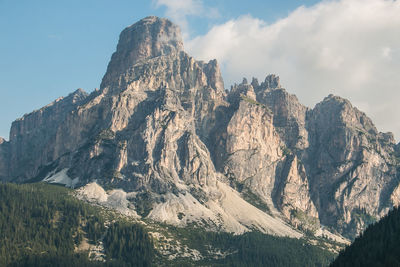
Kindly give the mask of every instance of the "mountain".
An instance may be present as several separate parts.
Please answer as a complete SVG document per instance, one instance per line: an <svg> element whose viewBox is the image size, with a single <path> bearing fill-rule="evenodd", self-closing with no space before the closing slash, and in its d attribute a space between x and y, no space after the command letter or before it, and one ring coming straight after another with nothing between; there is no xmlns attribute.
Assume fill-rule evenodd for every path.
<svg viewBox="0 0 400 267"><path fill-rule="evenodd" d="M360 236L356 238L354 242L344 250L340 252L339 256L335 260L330 266L400 266L400 211L399 207L396 207L380 220L379 222L369 226Z"/></svg>
<svg viewBox="0 0 400 267"><path fill-rule="evenodd" d="M0 143L0 178L5 181L22 182L43 180L52 183L61 183L71 187L80 187L80 198L117 209L130 216L180 226L196 225L212 230L240 233L255 230L270 234L300 238L306 232L318 236L325 236L344 241L326 230L353 238L370 223L375 221L400 202L399 169L400 145L396 145L392 134L379 132L368 117L344 99L330 95L312 109L301 104L296 97L281 87L278 75L269 75L260 84L255 78L249 84L246 78L226 91L217 61L202 62L190 57L184 50L179 28L167 19L147 17L123 30L99 89L88 94L79 89L68 96L60 99L13 122L10 132L10 141Z"/></svg>

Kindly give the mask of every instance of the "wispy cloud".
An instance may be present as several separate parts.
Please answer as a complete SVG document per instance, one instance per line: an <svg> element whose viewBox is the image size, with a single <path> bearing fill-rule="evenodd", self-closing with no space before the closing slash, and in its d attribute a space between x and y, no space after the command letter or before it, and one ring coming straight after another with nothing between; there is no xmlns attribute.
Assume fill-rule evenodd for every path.
<svg viewBox="0 0 400 267"><path fill-rule="evenodd" d="M170 18L181 27L182 31L186 40L187 36L188 38L189 32L189 28L187 20L189 16L200 17L214 18L219 16L219 11L215 8L205 6L202 0L153 0L153 4L154 4L156 8L165 7L166 9L165 15Z"/></svg>
<svg viewBox="0 0 400 267"><path fill-rule="evenodd" d="M197 58L205 60L217 58L221 64L226 84L241 80L242 76L263 78L267 73L276 73L281 76L282 83L304 103L311 106L330 93L336 94L347 98L373 118L380 130L395 132L396 138L400 139L400 122L398 118L400 107L398 103L400 96L400 2L391 0L342 0L338 1L325 1L310 7L300 7L284 18L271 24L251 16L243 16L212 27L208 33L194 38L185 44L188 52Z"/></svg>

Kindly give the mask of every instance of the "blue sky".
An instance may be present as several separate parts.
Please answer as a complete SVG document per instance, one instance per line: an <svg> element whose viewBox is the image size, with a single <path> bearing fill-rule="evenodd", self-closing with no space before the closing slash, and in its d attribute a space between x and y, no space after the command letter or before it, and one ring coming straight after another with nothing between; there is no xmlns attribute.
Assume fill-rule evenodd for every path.
<svg viewBox="0 0 400 267"><path fill-rule="evenodd" d="M398 36L399 20L391 14L400 10L398 2L378 0L304 1L284 1L174 0L135 1L121 0L76 0L62 1L0 0L0 136L8 138L10 125L13 120L79 88L89 92L99 86L111 55L117 44L119 33L127 26L148 15L167 16L182 27L188 52L197 58L207 60L215 57L219 60L227 88L233 81L241 81L242 77L254 75L262 79L264 74L277 73L289 92L295 93L303 103L312 106L329 93L335 93L348 98L376 121L379 127L400 134L400 123L386 114L400 114L397 105L382 97L382 93L388 94L395 91L395 84L400 82L398 75L392 74L398 67L400 41ZM358 42L372 44L360 50L372 56L366 58L360 51ZM381 21L375 30L363 20L372 22ZM387 91L373 89L386 80L394 80L381 86ZM357 71L351 75L346 76L350 71L343 66L349 66ZM375 73L377 81L368 79L370 73ZM347 19L355 14L359 14L353 22ZM378 72L370 66L379 66ZM223 44L227 41L238 46ZM315 38L316 42L303 42ZM377 38L384 41L376 44ZM343 17L337 11L343 11ZM355 64L362 61L362 65Z"/></svg>
<svg viewBox="0 0 400 267"><path fill-rule="evenodd" d="M60 96L64 96L78 88L90 91L99 86L111 55L116 46L119 34L122 29L148 15L165 16L166 6L157 6L155 1L113 0L71 0L67 1L41 0L36 1L26 0L0 0L0 32L1 36L0 53L0 136L8 138L11 122L21 116L47 104ZM204 1L204 5L211 3L219 10L220 14L217 18L188 17L192 34L203 34L215 23L219 23L244 14L250 14L271 21L287 14L301 4L309 4L316 1L256 1L251 2L221 0L223 1Z"/></svg>

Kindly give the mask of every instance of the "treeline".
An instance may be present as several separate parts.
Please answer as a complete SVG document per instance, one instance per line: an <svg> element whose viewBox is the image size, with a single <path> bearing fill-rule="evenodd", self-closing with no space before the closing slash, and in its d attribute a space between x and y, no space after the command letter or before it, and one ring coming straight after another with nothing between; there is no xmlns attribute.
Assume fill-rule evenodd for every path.
<svg viewBox="0 0 400 267"><path fill-rule="evenodd" d="M352 244L339 253L339 255L331 265L332 267L341 266L372 266L376 267L383 266L400 266L400 210L397 206L378 222L370 226L358 237L355 240Z"/></svg>
<svg viewBox="0 0 400 267"><path fill-rule="evenodd" d="M109 231L104 225L105 220L101 214L100 209L79 201L69 194L70 190L63 187L40 183L20 185L12 184L0 184L0 266L150 266L154 251L150 238L141 226L130 223L116 223L109 226ZM95 244L105 235L107 241L104 245L107 263L89 261L87 251L77 253L76 248L84 238L90 243ZM139 261L130 255L138 255L138 251L146 256ZM114 234L120 243L118 249L115 241L112 237Z"/></svg>
<svg viewBox="0 0 400 267"><path fill-rule="evenodd" d="M258 232L252 232L236 237L232 241L237 244L238 253L229 256L220 262L229 266L283 266L281 267L288 266L326 266L333 260L333 254L325 250L309 244L302 240L290 238L269 236Z"/></svg>
<svg viewBox="0 0 400 267"><path fill-rule="evenodd" d="M277 237L257 232L249 232L242 235L234 235L229 233L219 232L206 232L193 229L177 229L179 235L189 243L189 246L198 250L204 255L208 254L211 246L214 251L228 252L227 254L219 259L212 259L213 255L209 254L209 259L198 261L195 265L210 266L241 266L245 267L262 266L328 266L334 257L334 254L328 251L308 244L305 240L282 237ZM184 265L187 261L184 259L178 259L170 265Z"/></svg>

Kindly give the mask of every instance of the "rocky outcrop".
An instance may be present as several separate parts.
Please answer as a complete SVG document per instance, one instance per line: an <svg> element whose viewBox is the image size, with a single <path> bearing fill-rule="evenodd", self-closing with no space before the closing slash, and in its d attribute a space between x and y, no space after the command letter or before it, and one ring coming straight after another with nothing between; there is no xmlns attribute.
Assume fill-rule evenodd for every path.
<svg viewBox="0 0 400 267"><path fill-rule="evenodd" d="M103 104L107 114L103 115L103 127L94 140L89 140L86 145L88 149L68 156L63 162L68 165L71 157L74 164L70 170L75 176L86 177L90 180L100 176L107 177L106 183L119 184L130 190L136 190L140 188L150 188L158 192L165 192L172 189L177 182L183 182L191 180L201 184L206 183L205 178L210 179L215 175L214 167L211 161L207 147L197 134L199 132L206 136L206 131L211 131L216 123L215 113L220 103L224 103L222 98L224 94L218 88L212 87L213 82L208 83L207 77L203 70L208 64L197 63L183 52L177 55L161 56L144 63L133 68L133 76L126 78L130 82L128 88L107 96L108 87L102 88L102 98L99 104L95 105L90 102L86 105L81 107L82 112L93 114L92 109L96 109ZM144 68L147 75L135 74L136 70L140 73ZM77 115L72 121L78 120L82 117ZM99 170L98 166L105 166Z"/></svg>
<svg viewBox="0 0 400 267"><path fill-rule="evenodd" d="M304 131L306 109L298 103L297 98L288 94L279 85L279 78L270 74L260 86L255 79L250 85L245 79L241 84L233 86L228 96L229 101L233 108L237 107L227 126L226 131L221 137L225 146L225 154L219 154L226 157L216 162L224 162L222 170L233 186L237 187L245 194L249 192L259 197L267 207L268 211L277 216L281 213L285 218L297 225L306 228L319 228L318 214L309 194L308 178L302 165L288 147L295 147L299 142L290 142L294 140L299 140L299 131L289 132L294 128L290 123L303 127ZM256 90L252 89L254 84Z"/></svg>
<svg viewBox="0 0 400 267"><path fill-rule="evenodd" d="M69 114L75 110L85 99L88 95L81 89L79 89L64 98L60 98L48 105L38 110L26 115L12 123L10 132L9 165L9 171L8 175L18 181L22 181L35 176L39 167L50 163L57 159L60 154L67 151L62 151L57 153L55 145L58 142L63 142L68 140L57 140L57 132L64 122Z"/></svg>
<svg viewBox="0 0 400 267"><path fill-rule="evenodd" d="M240 99L238 108L232 117L226 129L225 157L223 161L224 163L223 172L231 181L243 184L269 204L269 208L273 208L272 200L271 196L275 181L275 176L276 168L282 157L281 142L272 124L273 116L267 108L256 102L255 97L252 98L243 94Z"/></svg>
<svg viewBox="0 0 400 267"><path fill-rule="evenodd" d="M388 212L389 208L398 205L399 195L398 162L395 155L397 150L392 134L378 132L370 119L363 113L352 107L349 101L331 95L311 110L300 104L295 96L289 94L281 87L277 76L269 75L260 85L255 78L250 85L245 79L240 85L233 86L228 97L232 107L239 106L238 112L252 117L244 119L258 129L265 127L274 131L279 138L254 143L254 147L261 148L261 143L273 144L281 149L281 158L277 157L274 165L270 164L270 170L259 175L264 178L251 187L251 191L261 197L260 189L268 185L272 193L265 200L272 211L274 207L295 224L308 229L313 228L320 222L352 238L367 225ZM251 180L257 168L247 154L258 159L253 162L275 162L269 159L260 160L257 153L248 148L241 148L242 157L230 152L226 145L228 157L223 161L227 166L225 172L228 177L235 177L235 181L241 181L242 177L248 175L245 180ZM241 108L241 99L256 106L266 108L271 114L269 119L262 119L262 124L254 122L255 115L251 107ZM243 144L254 141L257 135L253 133L247 135L244 121L234 121L234 125L238 125L234 137L245 135L238 143ZM236 112L232 118L236 118ZM238 166L244 166L241 170Z"/></svg>
<svg viewBox="0 0 400 267"><path fill-rule="evenodd" d="M384 214L400 200L399 171L400 145L396 145L391 134L379 133L369 118L346 100L330 95L312 110L304 106L281 86L278 75L269 75L260 84L256 78L249 83L246 79L226 92L217 61L204 62L196 60L184 52L178 27L166 19L148 17L128 27L121 33L116 51L112 57L99 89L89 95L79 90L15 121L12 126L9 142L0 141L0 179L22 182L32 179L61 183L71 186L95 185L110 188L123 188L117 195L124 210L133 208L132 214L178 225L194 223L215 229L240 233L254 229L274 234L298 237L302 235L286 224L317 233L320 223L352 238L366 225Z"/></svg>
<svg viewBox="0 0 400 267"><path fill-rule="evenodd" d="M294 150L303 150L308 147L308 133L306 129L306 116L308 108L300 103L295 95L291 95L284 89L279 86L279 78L273 75L268 75L263 83L259 86L255 88L257 95L257 100L269 107L274 115L274 126L287 147Z"/></svg>
<svg viewBox="0 0 400 267"><path fill-rule="evenodd" d="M124 76L128 74L131 68L136 64L152 58L158 57L163 55L176 54L183 50L183 45L180 30L177 26L167 19L161 19L157 17L151 16L145 18L138 22L128 27L121 32L116 52L113 54L105 75L103 79L101 87L119 87L124 85Z"/></svg>
<svg viewBox="0 0 400 267"><path fill-rule="evenodd" d="M310 191L308 179L306 171L303 165L299 160L295 154L287 154L282 168L282 172L280 175L281 179L277 181L274 193L274 199L284 216L289 219L291 223L304 229L314 231L319 228L319 214L310 196Z"/></svg>
<svg viewBox="0 0 400 267"><path fill-rule="evenodd" d="M310 113L308 124L310 139L310 146L307 152L307 159L311 182L311 194L319 210L321 221L353 236L366 224L385 214L391 206L399 204L390 201L392 193L398 184L397 175L398 164L394 157L394 140L393 135L378 132L370 119L363 113L352 106L349 101L336 96L330 95L315 107Z"/></svg>

